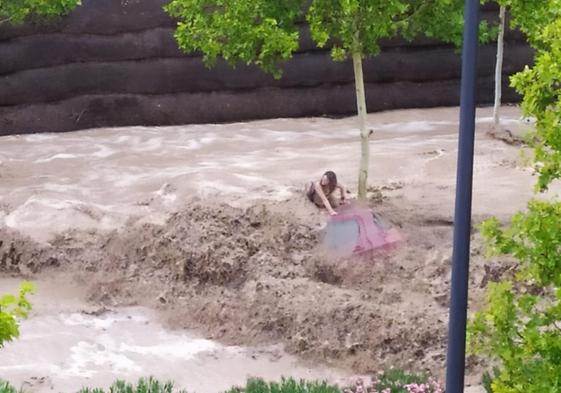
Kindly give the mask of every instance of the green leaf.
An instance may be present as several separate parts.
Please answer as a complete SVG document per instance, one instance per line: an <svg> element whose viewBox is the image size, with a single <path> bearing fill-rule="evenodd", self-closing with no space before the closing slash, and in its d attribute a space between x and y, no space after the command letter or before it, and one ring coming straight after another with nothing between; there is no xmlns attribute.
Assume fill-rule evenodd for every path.
<svg viewBox="0 0 561 393"><path fill-rule="evenodd" d="M34 293L34 288L32 284L28 282L23 282L21 284L18 296L7 294L0 297L0 348L7 342L11 341L19 336L19 331L18 318L26 318L31 309L31 305L27 299L27 295Z"/></svg>
<svg viewBox="0 0 561 393"><path fill-rule="evenodd" d="M202 51L205 64L212 67L220 57L234 66L239 63L257 65L277 78L281 76L281 63L292 56L298 47L299 34L296 21L302 15L301 2L296 0L277 1L273 0L238 0L234 1L222 0L174 0L164 7L167 12L178 20L175 36L180 48L186 52Z"/></svg>
<svg viewBox="0 0 561 393"><path fill-rule="evenodd" d="M534 169L538 176L536 190L541 192L547 190L550 184L561 177L561 31L561 0L550 0L550 2L536 2L540 5L547 3L548 7L539 8L540 15L530 14L532 21L517 21L521 25L525 23L525 29L532 32L529 36L532 43L537 49L533 68L526 66L524 70L511 77L511 84L523 97L522 108L524 115L536 118L535 131L532 135L532 145L534 149ZM528 5L524 9L522 2L517 5L522 10L528 10Z"/></svg>
<svg viewBox="0 0 561 393"><path fill-rule="evenodd" d="M35 16L46 17L66 14L71 10L81 4L81 0L0 0L0 24L7 23L16 24L21 23L31 16Z"/></svg>

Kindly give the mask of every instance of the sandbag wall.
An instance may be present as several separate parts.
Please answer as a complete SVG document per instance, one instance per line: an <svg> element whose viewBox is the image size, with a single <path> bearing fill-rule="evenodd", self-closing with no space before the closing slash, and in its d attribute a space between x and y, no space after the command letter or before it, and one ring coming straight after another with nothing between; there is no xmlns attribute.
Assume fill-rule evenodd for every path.
<svg viewBox="0 0 561 393"><path fill-rule="evenodd" d="M41 132L56 132L97 127L140 125L166 125L214 122L225 122L276 117L339 116L354 114L356 107L352 62L333 62L328 51L315 48L304 25L302 30L300 51L285 65L282 79L276 80L253 66L232 67L219 62L214 69L206 69L198 55L185 55L180 52L173 37L174 23L161 8L167 0L83 0L83 5L67 16L46 22L37 21L16 27L0 26L0 135ZM411 43L400 40L391 40L383 43L382 54L364 63L368 111L376 111L400 108L448 106L459 103L460 56L450 46L426 39L418 39ZM506 37L503 75L512 74L531 62L532 52L519 33L509 32ZM493 98L495 45L486 45L480 50L478 100L480 104L492 103ZM519 100L504 77L503 101L508 102ZM499 11L491 7L483 11L482 16L489 19L495 18Z"/></svg>

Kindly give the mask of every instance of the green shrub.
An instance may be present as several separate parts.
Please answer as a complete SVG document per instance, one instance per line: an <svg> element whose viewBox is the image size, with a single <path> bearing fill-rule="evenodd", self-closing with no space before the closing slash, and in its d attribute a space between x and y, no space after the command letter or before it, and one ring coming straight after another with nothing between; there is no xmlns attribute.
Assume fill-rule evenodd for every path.
<svg viewBox="0 0 561 393"><path fill-rule="evenodd" d="M265 382L263 379L258 378L254 379L249 379L244 387L233 387L225 393L309 393L340 393L340 389L334 385L330 385L325 382L313 381L305 381L303 380L297 381L292 378L283 378L280 383L274 382Z"/></svg>
<svg viewBox="0 0 561 393"><path fill-rule="evenodd" d="M168 382L163 383L152 377L146 378L140 378L136 386L135 386L122 380L118 380L111 385L109 389L109 393L173 393L173 383L168 381ZM77 393L105 393L104 389L96 388L83 388ZM176 392L179 393L187 393L183 389Z"/></svg>
<svg viewBox="0 0 561 393"><path fill-rule="evenodd" d="M481 231L492 255L511 255L519 261L513 274L488 286L486 302L482 308L472 316L468 330L469 349L472 353L485 356L496 362L498 370L485 378L484 384L487 390L493 393L555 393L561 390L561 203L558 198L546 201L541 198L529 202L527 211L513 215L510 225L504 226L495 218L488 220L482 224ZM511 78L512 85L523 97L522 108L525 116L535 118L535 131L532 137L534 152L533 167L538 176L536 190L540 192L548 190L552 183L561 180L561 21L559 14L561 9L559 0L539 1L546 7L545 21L540 15L540 22L531 29L531 44L536 50L532 68L527 67ZM519 13L514 9L515 15L531 18L536 16L533 12L534 1L516 1L520 5L525 5L528 12Z"/></svg>
<svg viewBox="0 0 561 393"><path fill-rule="evenodd" d="M482 381L483 389L484 387L486 393L493 393L492 388L493 380L499 376L500 372L500 370L496 367L494 367L492 373L488 371L485 371L482 376Z"/></svg>
<svg viewBox="0 0 561 393"><path fill-rule="evenodd" d="M0 348L3 347L4 343L11 341L19 336L19 327L17 318L26 318L31 309L31 305L27 299L27 295L33 293L34 288L30 282L23 282L21 285L18 296L9 294L0 296Z"/></svg>
<svg viewBox="0 0 561 393"><path fill-rule="evenodd" d="M0 380L0 393L23 393L23 390L19 390L19 391L11 385L6 381Z"/></svg>

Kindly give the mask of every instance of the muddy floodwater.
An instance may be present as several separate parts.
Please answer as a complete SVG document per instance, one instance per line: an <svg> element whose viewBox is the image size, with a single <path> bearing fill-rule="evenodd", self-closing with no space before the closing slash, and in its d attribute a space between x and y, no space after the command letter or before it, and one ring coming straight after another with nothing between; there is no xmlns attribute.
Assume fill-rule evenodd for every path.
<svg viewBox="0 0 561 393"><path fill-rule="evenodd" d="M36 282L37 295L32 297L34 308L29 318L21 323L21 338L3 347L0 356L0 376L19 388L35 392L76 392L83 386L107 387L117 378L134 381L141 377L154 376L162 380L174 380L177 387L185 388L191 392L212 393L223 391L236 384L243 384L246 378L252 376L275 380L285 376L310 379L328 379L335 383L343 377L343 373L323 368L309 368L298 362L295 358L284 353L280 347L246 348L235 346L225 346L190 332L166 329L158 320L157 312L141 307L127 307L110 310L91 307L82 302L80 289L67 283L61 278ZM14 279L0 279L0 289L14 292L19 281Z"/></svg>
<svg viewBox="0 0 561 393"><path fill-rule="evenodd" d="M351 376L394 367L428 371L443 380L447 342L449 285L458 139L459 107L369 113L366 126L373 131L370 141L369 184L366 204L398 230L404 241L388 255L332 262L316 251L329 216L303 198L304 186L330 169L349 190L348 199L355 198L360 149L356 118L274 119L242 123L82 130L77 132L6 136L0 138L0 293L15 291L22 276L38 282L31 316L21 324L21 337L0 350L0 377L31 392L75 392L82 386L108 387L117 377L135 382L142 375L174 380L177 386L192 392L215 393L244 382L249 375L278 380L282 375L339 382ZM483 241L476 228L481 221L494 215L505 223L534 196L535 175L524 157L532 154L517 138L531 128L516 106L503 107L500 133L492 133L492 108L477 108L474 167L472 259L470 263L470 308L480 306L488 283L501 264L485 256ZM482 369L473 366L465 383L479 385ZM560 186L553 186L550 195L561 192Z"/></svg>

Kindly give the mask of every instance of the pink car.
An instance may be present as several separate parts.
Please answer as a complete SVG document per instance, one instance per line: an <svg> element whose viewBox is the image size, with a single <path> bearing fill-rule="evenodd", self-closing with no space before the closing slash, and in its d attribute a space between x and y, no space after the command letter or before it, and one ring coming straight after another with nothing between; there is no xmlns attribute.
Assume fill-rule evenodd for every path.
<svg viewBox="0 0 561 393"><path fill-rule="evenodd" d="M350 209L331 217L326 229L324 244L329 251L341 255L350 255L363 253L367 251L381 249L391 247L403 239L396 229L392 228L382 220L380 216L368 209Z"/></svg>

